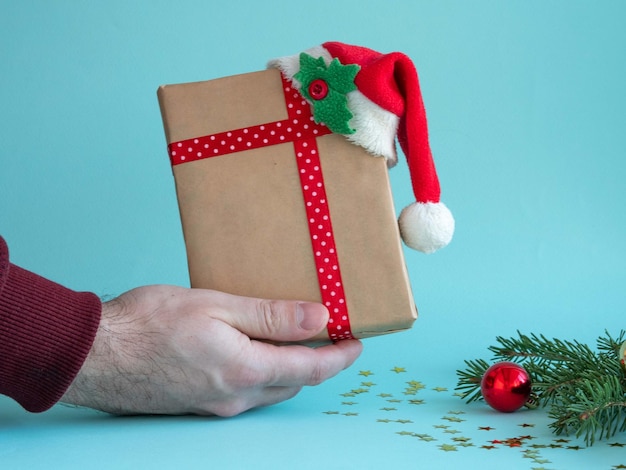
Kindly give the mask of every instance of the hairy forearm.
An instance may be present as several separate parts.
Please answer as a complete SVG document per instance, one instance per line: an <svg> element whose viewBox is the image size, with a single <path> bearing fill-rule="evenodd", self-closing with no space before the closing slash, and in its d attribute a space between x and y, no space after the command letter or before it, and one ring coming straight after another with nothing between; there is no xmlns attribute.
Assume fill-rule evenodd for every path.
<svg viewBox="0 0 626 470"><path fill-rule="evenodd" d="M152 403L157 399L156 395L160 388L154 383L163 371L158 361L153 356L158 353L158 346L150 331L145 330L140 318L126 314L129 307L124 299L115 299L103 304L102 317L93 346L76 378L60 401L68 404L89 407L115 414L134 414L140 406L148 413Z"/></svg>

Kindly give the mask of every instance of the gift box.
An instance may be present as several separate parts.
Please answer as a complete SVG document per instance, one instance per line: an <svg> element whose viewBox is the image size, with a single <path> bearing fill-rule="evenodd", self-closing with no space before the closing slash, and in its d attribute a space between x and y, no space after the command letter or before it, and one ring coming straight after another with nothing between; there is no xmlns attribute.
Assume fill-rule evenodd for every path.
<svg viewBox="0 0 626 470"><path fill-rule="evenodd" d="M271 61L267 70L198 82L160 86L158 96L173 171L187 254L191 286L218 290L238 295L272 299L291 299L325 303L331 315L326 332L313 340L324 341L367 337L409 329L417 314L405 263L387 170L395 161L394 135L400 134L404 117L393 110L378 108L376 118L389 121L382 130L361 116L359 101L367 100L370 108L378 107L362 94L357 78L369 70L361 54L366 51L381 61L390 56L340 43L327 43L300 54ZM437 230L402 226L404 236L422 240L439 236ZM414 206L442 207L438 200L417 201ZM359 52L359 56L340 59L330 56L334 44L335 54ZM432 246L418 248L429 252L450 240L428 241ZM426 213L427 225L438 218L431 212ZM411 205L404 212L415 219Z"/></svg>

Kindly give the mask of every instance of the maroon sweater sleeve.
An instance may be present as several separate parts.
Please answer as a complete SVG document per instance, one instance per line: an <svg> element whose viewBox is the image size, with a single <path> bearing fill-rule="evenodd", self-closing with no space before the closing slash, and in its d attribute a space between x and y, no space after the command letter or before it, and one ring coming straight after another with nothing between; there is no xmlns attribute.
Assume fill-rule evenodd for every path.
<svg viewBox="0 0 626 470"><path fill-rule="evenodd" d="M0 393L13 398L27 410L33 412L45 411L60 399L79 371L92 345L100 319L101 303L96 294L73 291L10 263L8 249L4 239L0 236Z"/></svg>

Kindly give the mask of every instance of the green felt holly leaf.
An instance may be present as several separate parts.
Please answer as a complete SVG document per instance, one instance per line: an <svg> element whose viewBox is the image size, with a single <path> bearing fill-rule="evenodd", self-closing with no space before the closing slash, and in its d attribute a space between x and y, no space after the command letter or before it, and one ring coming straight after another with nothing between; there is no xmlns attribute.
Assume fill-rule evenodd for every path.
<svg viewBox="0 0 626 470"><path fill-rule="evenodd" d="M346 94L357 89L354 80L360 68L357 64L343 65L335 58L327 65L322 57L315 58L305 53L300 53L300 70L293 77L301 83L301 93L312 105L315 122L324 124L333 132L343 134L351 134L356 131L348 125L353 116L347 105Z"/></svg>

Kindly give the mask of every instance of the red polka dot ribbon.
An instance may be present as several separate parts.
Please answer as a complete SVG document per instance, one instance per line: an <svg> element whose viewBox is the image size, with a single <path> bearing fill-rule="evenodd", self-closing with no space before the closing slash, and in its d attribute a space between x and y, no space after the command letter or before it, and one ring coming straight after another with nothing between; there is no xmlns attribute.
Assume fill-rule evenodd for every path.
<svg viewBox="0 0 626 470"><path fill-rule="evenodd" d="M168 147L171 163L174 165L287 142L293 142L299 174L322 301L329 311L328 333L331 340L335 341L353 338L350 324L326 194L316 137L332 133L326 126L314 122L310 106L297 90L291 87L290 83L282 76L283 87L288 119L170 143Z"/></svg>

